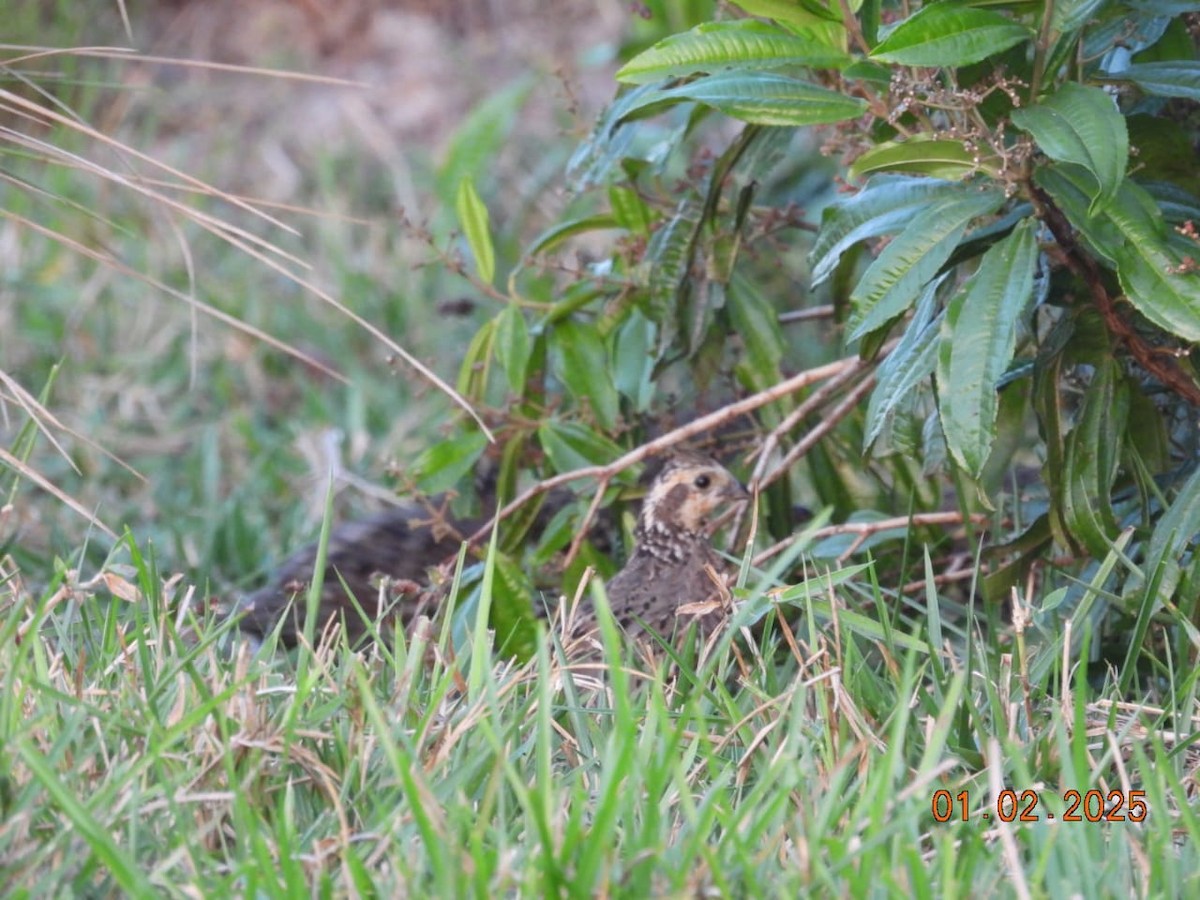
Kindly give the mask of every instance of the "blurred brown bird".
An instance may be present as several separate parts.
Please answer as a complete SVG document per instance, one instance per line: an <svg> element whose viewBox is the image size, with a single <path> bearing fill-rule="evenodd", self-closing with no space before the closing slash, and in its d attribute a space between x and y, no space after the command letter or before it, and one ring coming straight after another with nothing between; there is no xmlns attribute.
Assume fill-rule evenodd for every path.
<svg viewBox="0 0 1200 900"><path fill-rule="evenodd" d="M719 575L726 566L711 545L711 534L717 514L749 499L747 490L730 472L710 457L679 450L667 459L652 481L643 503L635 533L635 548L623 569L606 584L606 594L615 620L631 636L648 630L668 639L695 620L702 634L707 634L724 619L719 588L709 571ZM571 626L572 636L579 636L595 628L595 610L586 599Z"/></svg>
<svg viewBox="0 0 1200 900"><path fill-rule="evenodd" d="M331 529L315 633L318 637L331 620L344 620L347 638L354 645L368 632L365 619L354 607L355 600L369 621L377 620L385 611L407 625L436 600L428 589L428 569L454 556L460 549L464 533L469 534L476 526L439 518L415 504L404 504L362 520L343 523ZM293 648L303 630L306 595L316 565L317 547L315 543L300 549L279 566L267 585L243 598L237 606L240 630L261 640L283 619L279 642Z"/></svg>

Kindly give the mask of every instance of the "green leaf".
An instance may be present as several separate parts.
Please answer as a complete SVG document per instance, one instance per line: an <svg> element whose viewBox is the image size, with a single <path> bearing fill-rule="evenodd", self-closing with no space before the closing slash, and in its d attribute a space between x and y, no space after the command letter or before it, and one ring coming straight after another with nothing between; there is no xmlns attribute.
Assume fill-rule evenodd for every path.
<svg viewBox="0 0 1200 900"><path fill-rule="evenodd" d="M609 188L609 199L615 221L621 227L634 234L645 236L649 234L654 218L649 208L635 190L627 187L614 186Z"/></svg>
<svg viewBox="0 0 1200 900"><path fill-rule="evenodd" d="M1098 367L1086 392L1078 423L1067 437L1060 501L1062 520L1069 537L1094 556L1104 558L1119 530L1111 499L1112 487L1118 468L1128 409L1127 388L1115 360L1110 359Z"/></svg>
<svg viewBox="0 0 1200 900"><path fill-rule="evenodd" d="M752 15L776 20L778 22L802 27L810 25L830 22L841 23L841 15L832 11L815 0L733 0L734 4Z"/></svg>
<svg viewBox="0 0 1200 900"><path fill-rule="evenodd" d="M932 138L926 135L920 135L903 141L883 143L860 156L850 167L848 173L851 178L858 178L877 173L890 172L911 172L947 180L960 180L980 170L995 170L995 156L982 157L965 147L961 141Z"/></svg>
<svg viewBox="0 0 1200 900"><path fill-rule="evenodd" d="M472 179L468 177L463 179L459 184L456 201L457 216L470 245L480 279L489 284L493 281L495 270L495 254L489 230L488 212L477 192Z"/></svg>
<svg viewBox="0 0 1200 900"><path fill-rule="evenodd" d="M619 228L623 226L616 216L607 213L567 220L544 231L534 240L527 253L530 256L549 251L576 235L593 231Z"/></svg>
<svg viewBox="0 0 1200 900"><path fill-rule="evenodd" d="M679 302L684 294L694 246L701 219L694 208L685 202L668 222L653 233L647 245L645 260L649 265L650 317L660 328L659 340L660 350L672 346L678 331Z"/></svg>
<svg viewBox="0 0 1200 900"><path fill-rule="evenodd" d="M1003 193L998 191L959 190L954 194L939 199L929 204L911 220L905 230L888 244L864 274L851 296L852 311L847 324L848 340L853 341L874 330L905 311L940 270L962 238L967 226L973 219L995 211L1004 201Z"/></svg>
<svg viewBox="0 0 1200 900"><path fill-rule="evenodd" d="M519 564L506 554L498 551L494 555L495 563L492 600L489 619L495 634L495 645L498 653L514 656L520 661L526 661L536 652L538 632L534 590L529 578Z"/></svg>
<svg viewBox="0 0 1200 900"><path fill-rule="evenodd" d="M932 373L936 362L941 317L936 315L936 294L942 279L937 279L929 284L918 303L912 320L908 324L898 344L879 366L876 373L877 383L869 399L863 443L864 451L868 450L881 433L891 414L901 402L909 398L917 385Z"/></svg>
<svg viewBox="0 0 1200 900"><path fill-rule="evenodd" d="M517 79L510 85L488 95L487 99L475 106L455 132L445 154L445 161L437 173L436 183L438 196L448 207L464 178L481 178L494 170L493 161L504 145L518 119L517 114L538 81L532 76Z"/></svg>
<svg viewBox="0 0 1200 900"><path fill-rule="evenodd" d="M1107 93L1099 88L1068 82L1055 93L1035 106L1012 111L1012 121L1016 126L1030 133L1046 155L1060 162L1077 164L1089 171L1096 180L1090 212L1094 213L1111 199L1124 179L1128 157L1128 135L1124 119Z"/></svg>
<svg viewBox="0 0 1200 900"><path fill-rule="evenodd" d="M567 319L556 324L548 337L553 371L576 400L589 406L602 427L609 430L615 428L619 412L619 400L613 381L604 342L594 326Z"/></svg>
<svg viewBox="0 0 1200 900"><path fill-rule="evenodd" d="M1172 595L1180 577L1180 564L1183 553L1195 540L1200 531L1200 469L1195 469L1183 485L1169 507L1156 524L1147 547L1145 571L1148 578L1160 567L1166 568L1160 583L1160 594L1167 597Z"/></svg>
<svg viewBox="0 0 1200 900"><path fill-rule="evenodd" d="M799 126L836 122L860 116L868 108L865 101L793 78L766 72L726 71L696 79L681 86L662 91L660 97L696 101L712 107L725 114L748 123L779 126Z"/></svg>
<svg viewBox="0 0 1200 900"><path fill-rule="evenodd" d="M635 307L613 335L613 368L615 385L620 393L628 398L636 412L643 412L648 409L654 394L653 376L656 360L655 346L656 326L639 309Z"/></svg>
<svg viewBox="0 0 1200 900"><path fill-rule="evenodd" d="M1085 196L1089 176L1076 166L1043 167L1037 174L1037 180L1049 193L1094 252L1116 269L1123 290L1132 304L1151 321L1170 333L1190 342L1200 342L1200 277L1181 270L1189 249L1167 226L1153 197L1142 187L1127 180L1122 183L1115 197L1099 215L1090 215Z"/></svg>
<svg viewBox="0 0 1200 900"><path fill-rule="evenodd" d="M685 33L673 35L634 57L617 72L617 79L623 82L640 84L670 77L712 72L725 68L748 68L757 70L787 66L809 66L821 68L840 68L852 60L845 52L824 42L811 32L790 33L775 26L749 19L702 24Z"/></svg>
<svg viewBox="0 0 1200 900"><path fill-rule="evenodd" d="M937 382L940 415L948 450L958 465L974 479L979 479L995 439L998 403L997 384L1012 359L1020 316L1031 296L1038 251L1033 221L1027 220L1018 225L1011 234L986 252L976 273L949 302L940 340Z"/></svg>
<svg viewBox="0 0 1200 900"><path fill-rule="evenodd" d="M1141 63L1131 65L1121 72L1112 73L1111 78L1132 81L1149 94L1167 97L1177 97L1200 101L1200 61L1188 60Z"/></svg>
<svg viewBox="0 0 1200 900"><path fill-rule="evenodd" d="M527 322L519 306L512 302L496 317L495 336L493 344L496 357L504 370L510 390L515 394L520 394L524 387L530 354L530 338Z"/></svg>
<svg viewBox="0 0 1200 900"><path fill-rule="evenodd" d="M960 194L962 189L954 184L936 179L886 175L873 178L859 193L836 201L824 210L820 229L809 256L813 287L822 283L834 272L846 250L862 241L902 230L919 210L938 198Z"/></svg>
<svg viewBox="0 0 1200 900"><path fill-rule="evenodd" d="M485 434L476 431L434 444L419 455L413 464L420 490L425 493L434 494L449 490L459 485L464 477L472 471L489 442Z"/></svg>
<svg viewBox="0 0 1200 900"><path fill-rule="evenodd" d="M896 26L871 52L872 59L904 65L946 67L970 65L995 55L1032 37L1032 30L996 12L946 3L936 3L925 7Z"/></svg>
<svg viewBox="0 0 1200 900"><path fill-rule="evenodd" d="M621 455L621 449L612 441L579 423L550 420L541 425L538 430L539 442L549 458L556 472L562 473L592 466L607 464Z"/></svg>
<svg viewBox="0 0 1200 900"><path fill-rule="evenodd" d="M745 347L736 366L741 382L757 391L763 390L782 380L780 367L785 347L776 312L764 294L755 287L749 279L738 277L731 282L728 292L728 307L734 330L741 338Z"/></svg>

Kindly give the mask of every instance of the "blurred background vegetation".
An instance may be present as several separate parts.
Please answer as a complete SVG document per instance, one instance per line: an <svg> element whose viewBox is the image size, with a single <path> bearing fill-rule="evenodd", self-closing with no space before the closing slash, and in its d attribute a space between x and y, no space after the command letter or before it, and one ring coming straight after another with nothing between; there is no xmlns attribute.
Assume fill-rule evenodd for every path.
<svg viewBox="0 0 1200 900"><path fill-rule="evenodd" d="M319 524L330 457L344 472L336 505L339 516L358 514L409 485L412 460L445 433L453 405L363 328L300 283L317 285L453 383L471 334L495 311L495 300L454 273L463 249L453 212L456 186L470 177L488 206L501 270L514 265L524 244L556 217L564 206L563 168L611 90L611 75L623 56L708 10L709 4L670 4L644 19L617 1L573 6L548 17L528 1L280 3L10 4L6 26L3 175L0 227L0 368L53 412L59 448L43 437L27 442L31 420L6 391L0 442L117 533L127 526L153 545L163 568L221 588L251 583ZM68 508L9 470L0 542L30 579L50 571L55 555L90 570L104 560L113 542ZM55 110L65 121L38 120L17 98ZM120 49L38 53L38 48L99 48ZM262 332L293 352L262 342Z"/></svg>

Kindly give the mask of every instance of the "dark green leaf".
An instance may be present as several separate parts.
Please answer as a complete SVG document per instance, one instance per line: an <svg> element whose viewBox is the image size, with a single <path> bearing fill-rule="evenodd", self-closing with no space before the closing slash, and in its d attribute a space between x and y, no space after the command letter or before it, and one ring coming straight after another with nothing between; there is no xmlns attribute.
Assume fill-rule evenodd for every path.
<svg viewBox="0 0 1200 900"><path fill-rule="evenodd" d="M1132 81L1149 94L1168 97L1178 97L1200 101L1200 61L1189 60L1143 63L1134 64L1122 71L1114 73L1110 77Z"/></svg>
<svg viewBox="0 0 1200 900"><path fill-rule="evenodd" d="M541 425L538 430L539 442L549 458L556 472L562 473L588 467L607 464L621 455L621 449L612 441L579 423L550 420Z"/></svg>
<svg viewBox="0 0 1200 900"><path fill-rule="evenodd" d="M937 359L937 342L940 326L940 316L935 317L937 289L941 282L940 278L930 283L918 303L913 318L908 324L898 344L877 369L877 384L872 392L868 406L863 444L864 451L868 450L878 437L898 404L911 396L916 385L932 373Z"/></svg>
<svg viewBox="0 0 1200 900"><path fill-rule="evenodd" d="M623 228L632 233L645 236L649 233L653 217L649 208L634 189L626 187L614 186L609 189L609 199L615 221Z"/></svg>
<svg viewBox="0 0 1200 900"><path fill-rule="evenodd" d="M607 214L600 214L581 218L567 220L546 230L534 240L528 252L530 256L549 251L573 236L593 231L619 228L623 226L616 216Z"/></svg>
<svg viewBox="0 0 1200 900"><path fill-rule="evenodd" d="M779 22L802 27L815 24L832 22L841 23L841 16L815 0L733 0L734 3L752 15L773 19Z"/></svg>
<svg viewBox="0 0 1200 900"><path fill-rule="evenodd" d="M749 280L738 277L730 283L728 293L728 307L734 329L743 341L744 349L737 364L737 371L742 382L756 391L765 389L781 380L780 364L784 354L784 342L779 326L777 313L763 293L757 290Z"/></svg>
<svg viewBox="0 0 1200 900"><path fill-rule="evenodd" d="M664 98L696 101L712 107L727 115L749 123L778 126L799 126L836 122L860 116L868 107L864 100L833 91L796 79L767 72L726 71L696 79L678 87L662 91L660 96Z"/></svg>
<svg viewBox="0 0 1200 900"><path fill-rule="evenodd" d="M886 62L917 66L963 66L978 62L1030 38L1033 34L1028 28L997 12L947 3L936 3L925 7L896 26L871 52L872 58Z"/></svg>
<svg viewBox="0 0 1200 900"><path fill-rule="evenodd" d="M576 400L588 405L603 428L611 430L615 427L619 413L619 403L604 343L595 326L568 319L556 324L549 337L553 371Z"/></svg>
<svg viewBox="0 0 1200 900"><path fill-rule="evenodd" d="M943 324L938 361L938 390L939 408L948 450L958 465L976 480L981 476L996 436L997 384L1012 359L1019 319L1031 296L1038 253L1033 222L1027 219L1003 240L986 252L976 273L949 302Z"/></svg>
<svg viewBox="0 0 1200 900"><path fill-rule="evenodd" d="M455 488L471 472L489 442L486 436L479 432L472 432L465 435L436 443L420 454L414 462L412 467L417 476L420 490L425 493L436 494Z"/></svg>
<svg viewBox="0 0 1200 900"><path fill-rule="evenodd" d="M852 310L848 323L848 340L855 340L872 331L906 310L940 269L961 239L968 225L973 219L995 211L1005 200L1000 191L961 190L929 204L910 221L904 231L887 245L865 273L851 296Z"/></svg>
<svg viewBox="0 0 1200 900"><path fill-rule="evenodd" d="M505 372L509 387L512 392L519 395L524 387L530 352L530 340L527 322L519 306L511 302L496 318L496 327L494 349L497 358Z"/></svg>
<svg viewBox="0 0 1200 900"><path fill-rule="evenodd" d="M653 374L656 361L655 346L656 326L635 308L614 333L613 362L615 384L619 392L628 398L636 412L645 412L654 396Z"/></svg>
<svg viewBox="0 0 1200 900"><path fill-rule="evenodd" d="M1031 134L1043 152L1056 161L1080 165L1091 173L1096 183L1091 195L1093 201L1090 212L1094 214L1113 197L1124 178L1128 157L1128 136L1124 119L1116 108L1113 99L1103 89L1067 82L1055 93L1035 106L1012 111L1012 123Z"/></svg>
<svg viewBox="0 0 1200 900"><path fill-rule="evenodd" d="M809 256L813 286L819 285L833 273L845 251L861 241L902 230L919 210L938 198L960 194L962 189L957 185L935 179L900 176L879 176L874 178L857 194L839 200L824 210L820 229Z"/></svg>
<svg viewBox="0 0 1200 900"><path fill-rule="evenodd" d="M812 32L796 33L783 30L775 26L749 19L702 24L687 32L669 37L633 58L617 72L618 80L631 83L646 83L669 77L713 72L725 68L748 68L757 70L787 66L810 66L824 68L838 68L850 63L850 57L844 51L821 40Z"/></svg>

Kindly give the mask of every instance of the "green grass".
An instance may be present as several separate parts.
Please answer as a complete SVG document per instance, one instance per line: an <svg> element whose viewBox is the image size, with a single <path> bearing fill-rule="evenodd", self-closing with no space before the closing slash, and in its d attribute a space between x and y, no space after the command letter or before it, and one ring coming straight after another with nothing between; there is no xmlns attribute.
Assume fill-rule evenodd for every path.
<svg viewBox="0 0 1200 900"><path fill-rule="evenodd" d="M1078 668L1025 690L1021 660L1001 655L993 641L976 640L971 663L864 637L836 616L800 616L792 653L779 634L693 664L616 672L607 685L569 676L549 638L527 665L492 657L487 639L451 645L451 628L417 633L358 655L336 645L254 657L209 616L197 624L201 640L182 639L151 562L137 554L131 581L148 589L135 604L64 590L65 580L9 609L0 641L0 737L4 766L0 859L8 886L27 895L200 895L677 896L904 895L931 896L1187 895L1195 889L1200 831L1189 800L1194 753L1163 732L1194 728L1170 713L1108 716L1113 686L1091 689ZM1066 790L1143 791L1149 811L1143 822L1061 822ZM1000 822L995 799L1001 789L1037 792L1036 822ZM936 791L950 792L951 821L936 822L931 805ZM964 791L970 818L960 821Z"/></svg>

